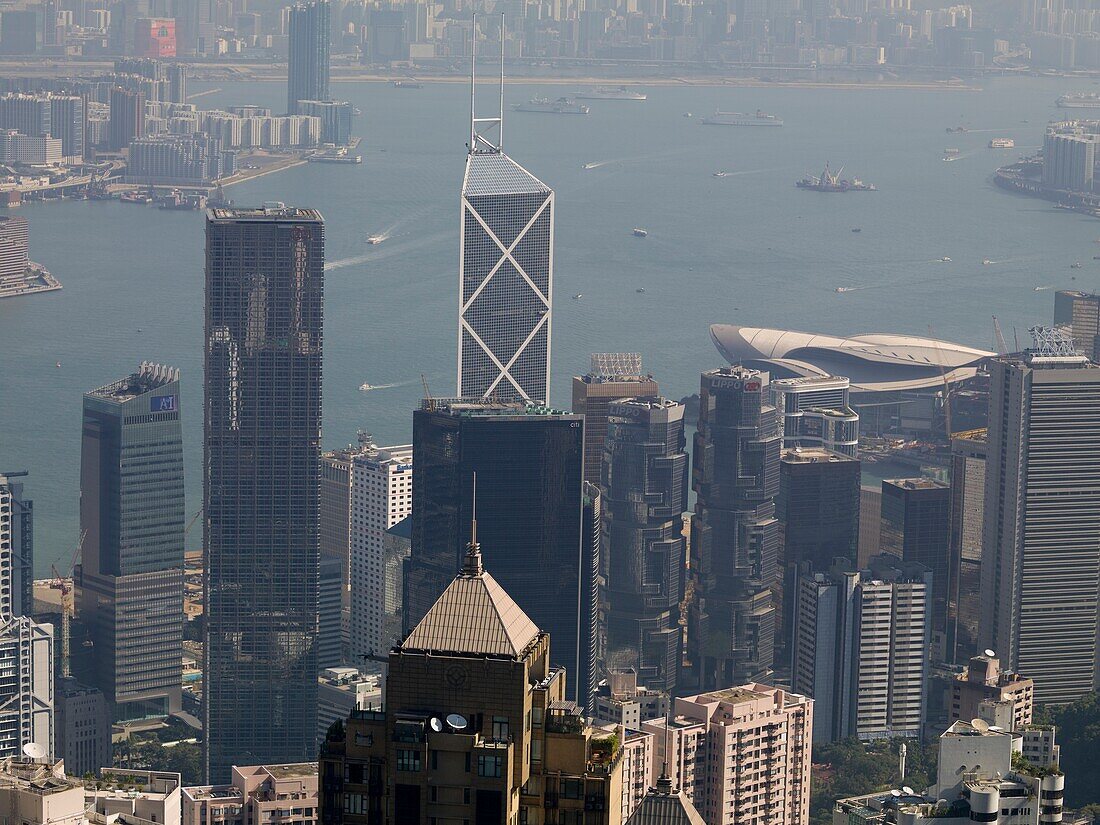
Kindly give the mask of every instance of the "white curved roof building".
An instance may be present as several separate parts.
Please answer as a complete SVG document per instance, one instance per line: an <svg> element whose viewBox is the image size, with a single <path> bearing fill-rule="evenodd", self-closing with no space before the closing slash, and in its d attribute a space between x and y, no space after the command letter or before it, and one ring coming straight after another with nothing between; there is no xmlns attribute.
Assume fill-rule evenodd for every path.
<svg viewBox="0 0 1100 825"><path fill-rule="evenodd" d="M872 333L841 337L793 331L715 324L710 327L711 338L722 355L732 364L742 364L769 371L775 377L785 377L838 375L849 377L853 391L872 392L941 388L945 379L950 383L975 376L979 362L996 354L950 342L915 336Z"/></svg>

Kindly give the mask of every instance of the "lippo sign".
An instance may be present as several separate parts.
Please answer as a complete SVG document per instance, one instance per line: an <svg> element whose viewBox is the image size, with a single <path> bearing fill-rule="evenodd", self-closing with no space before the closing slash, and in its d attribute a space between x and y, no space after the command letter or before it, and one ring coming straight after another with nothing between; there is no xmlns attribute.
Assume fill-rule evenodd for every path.
<svg viewBox="0 0 1100 825"><path fill-rule="evenodd" d="M712 377L708 379L708 388L711 390L743 390L747 392L761 391L761 382L758 378L741 379L743 378L725 377Z"/></svg>

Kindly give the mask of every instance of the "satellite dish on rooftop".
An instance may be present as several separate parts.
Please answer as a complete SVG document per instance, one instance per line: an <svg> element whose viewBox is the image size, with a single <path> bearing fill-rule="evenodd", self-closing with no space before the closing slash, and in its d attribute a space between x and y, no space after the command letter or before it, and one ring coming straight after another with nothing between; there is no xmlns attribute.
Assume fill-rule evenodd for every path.
<svg viewBox="0 0 1100 825"><path fill-rule="evenodd" d="M984 654L986 656L992 658L996 655L994 650L990 649L985 649Z"/></svg>
<svg viewBox="0 0 1100 825"><path fill-rule="evenodd" d="M447 724L454 730L461 730L466 728L468 723L465 717L459 714L453 713L447 716L446 719Z"/></svg>
<svg viewBox="0 0 1100 825"><path fill-rule="evenodd" d="M429 722L430 728L435 732L442 732L443 728L443 722L437 717L432 717Z"/></svg>
<svg viewBox="0 0 1100 825"><path fill-rule="evenodd" d="M45 746L37 742L29 742L23 746L22 751L27 757L33 760L37 760L45 758L47 754L47 750Z"/></svg>
<svg viewBox="0 0 1100 825"><path fill-rule="evenodd" d="M902 793L909 795L913 795L914 791L911 787L907 786L903 786Z"/></svg>
<svg viewBox="0 0 1100 825"><path fill-rule="evenodd" d="M990 729L990 725L984 720L980 718L975 718L971 720L971 724L974 729L980 732L985 732Z"/></svg>
<svg viewBox="0 0 1100 825"><path fill-rule="evenodd" d="M891 795L896 798L901 796L901 791L896 789L894 789L890 791Z"/></svg>

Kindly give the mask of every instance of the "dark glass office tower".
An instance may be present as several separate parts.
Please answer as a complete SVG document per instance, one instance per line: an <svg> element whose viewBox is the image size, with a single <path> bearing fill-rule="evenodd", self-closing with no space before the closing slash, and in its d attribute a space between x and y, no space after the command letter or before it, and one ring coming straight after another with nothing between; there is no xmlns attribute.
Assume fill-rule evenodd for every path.
<svg viewBox="0 0 1100 825"><path fill-rule="evenodd" d="M682 650L679 603L683 597L685 554L682 514L687 508L687 481L688 467L682 405L666 398L652 397L613 401L608 408L608 430L602 467L602 487L605 492L602 547L608 555L607 620L608 658L613 669L635 668L638 677L648 688L674 692L678 682Z"/></svg>
<svg viewBox="0 0 1100 825"><path fill-rule="evenodd" d="M860 463L858 459L816 447L786 449L781 456L779 492L776 501L780 540L777 603L782 609L777 615L777 647L784 665L792 636L797 574L800 569L806 572L824 572L830 570L837 558L844 558L852 568L856 564L860 519Z"/></svg>
<svg viewBox="0 0 1100 825"><path fill-rule="evenodd" d="M932 633L932 653L935 661L945 661L947 643L948 599L951 566L949 561L951 490L947 484L927 478L886 480L882 481L880 551L907 562L919 562L933 571L933 583L930 609Z"/></svg>
<svg viewBox="0 0 1100 825"><path fill-rule="evenodd" d="M8 543L2 548L11 554L10 570L11 582L11 614L31 617L34 613L33 582L34 578L33 559L33 501L25 496L23 483L13 480L29 475L26 471L4 473L0 470L0 496L4 496L8 506L8 523L4 525Z"/></svg>
<svg viewBox="0 0 1100 825"><path fill-rule="evenodd" d="M319 510L324 224L319 212L276 204L254 209L213 209L207 216L205 360L205 477L204 482L206 601L205 695L206 769L211 781L227 781L230 766L309 761L315 758L317 632L319 619Z"/></svg>
<svg viewBox="0 0 1100 825"><path fill-rule="evenodd" d="M166 716L181 707L185 499L179 370L143 362L135 373L85 394L83 404L80 517L83 540L81 565L74 575L76 608L92 648L79 657L77 677L102 691L114 721Z"/></svg>
<svg viewBox="0 0 1100 825"><path fill-rule="evenodd" d="M554 638L554 662L577 674L571 698L587 698L591 677L586 661L594 636L595 580L589 582L594 542L584 543L582 487L583 419L579 416L513 402L426 400L414 414L412 549L406 568L404 599L406 631L415 626L459 569L470 534L474 472L477 477L477 529L487 565L525 612Z"/></svg>
<svg viewBox="0 0 1100 825"><path fill-rule="evenodd" d="M699 690L708 690L755 681L764 681L773 666L775 622L772 588L777 568L778 529L774 500L779 484L780 436L776 409L769 404L764 376L758 371L740 367L727 367L702 374L698 426L694 441L693 486L697 496L691 543L691 574L695 594L689 610L688 652Z"/></svg>
<svg viewBox="0 0 1100 825"><path fill-rule="evenodd" d="M316 0L312 2L300 3L291 7L289 15L288 113L297 115L299 100L329 100L330 61L329 56L329 5L327 0Z"/></svg>

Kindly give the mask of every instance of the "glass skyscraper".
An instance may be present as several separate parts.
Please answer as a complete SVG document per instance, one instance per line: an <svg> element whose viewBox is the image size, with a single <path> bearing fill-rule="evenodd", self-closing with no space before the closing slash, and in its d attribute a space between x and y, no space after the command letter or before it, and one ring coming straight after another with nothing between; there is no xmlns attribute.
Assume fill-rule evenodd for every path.
<svg viewBox="0 0 1100 825"><path fill-rule="evenodd" d="M780 438L777 409L770 405L765 374L743 367L725 367L702 374L698 425L694 440L693 487L697 495L690 550L694 597L689 610L688 653L699 689L706 690L765 680L773 666L775 621L772 586L777 572L778 529L774 499L779 490Z"/></svg>
<svg viewBox="0 0 1100 825"><path fill-rule="evenodd" d="M579 416L513 402L428 400L414 413L412 551L406 567L404 598L406 631L416 625L460 568L470 529L476 472L478 538L488 567L526 613L554 639L553 661L576 675L571 692L583 704L590 688L595 632L595 578L591 573L599 542L590 526L598 516L591 501L586 523L582 483L583 419Z"/></svg>
<svg viewBox="0 0 1100 825"><path fill-rule="evenodd" d="M310 761L316 757L317 638L319 617L319 511L324 224L319 212L273 204L258 209L210 209L206 226L205 425L204 513L206 570L204 704L208 779L225 782L231 766Z"/></svg>
<svg viewBox="0 0 1100 825"><path fill-rule="evenodd" d="M684 406L674 401L658 397L622 399L611 403L608 410L608 430L603 463L603 539L601 546L608 558L608 607L607 622L608 656L612 669L635 668L639 682L649 688L674 693L678 683L682 653L682 635L679 619L684 587L685 549L682 515L687 508L688 459L684 432Z"/></svg>
<svg viewBox="0 0 1100 825"><path fill-rule="evenodd" d="M549 397L549 377L552 295L553 191L496 147L485 149L477 142L468 156L462 191L458 376L458 396L545 402Z"/></svg>
<svg viewBox="0 0 1100 825"><path fill-rule="evenodd" d="M184 541L185 521L184 471L179 370L143 362L135 373L85 394L83 404L80 516L83 539L81 564L74 576L77 611L91 647L80 658L77 669L81 681L99 688L107 699L114 721L166 716L181 709Z"/></svg>
<svg viewBox="0 0 1100 825"><path fill-rule="evenodd" d="M300 3L291 7L289 14L288 99L287 109L289 114L298 114L298 102L304 100L324 101L329 99L330 56L329 41L329 22L330 10L328 0L315 0L315 2Z"/></svg>

